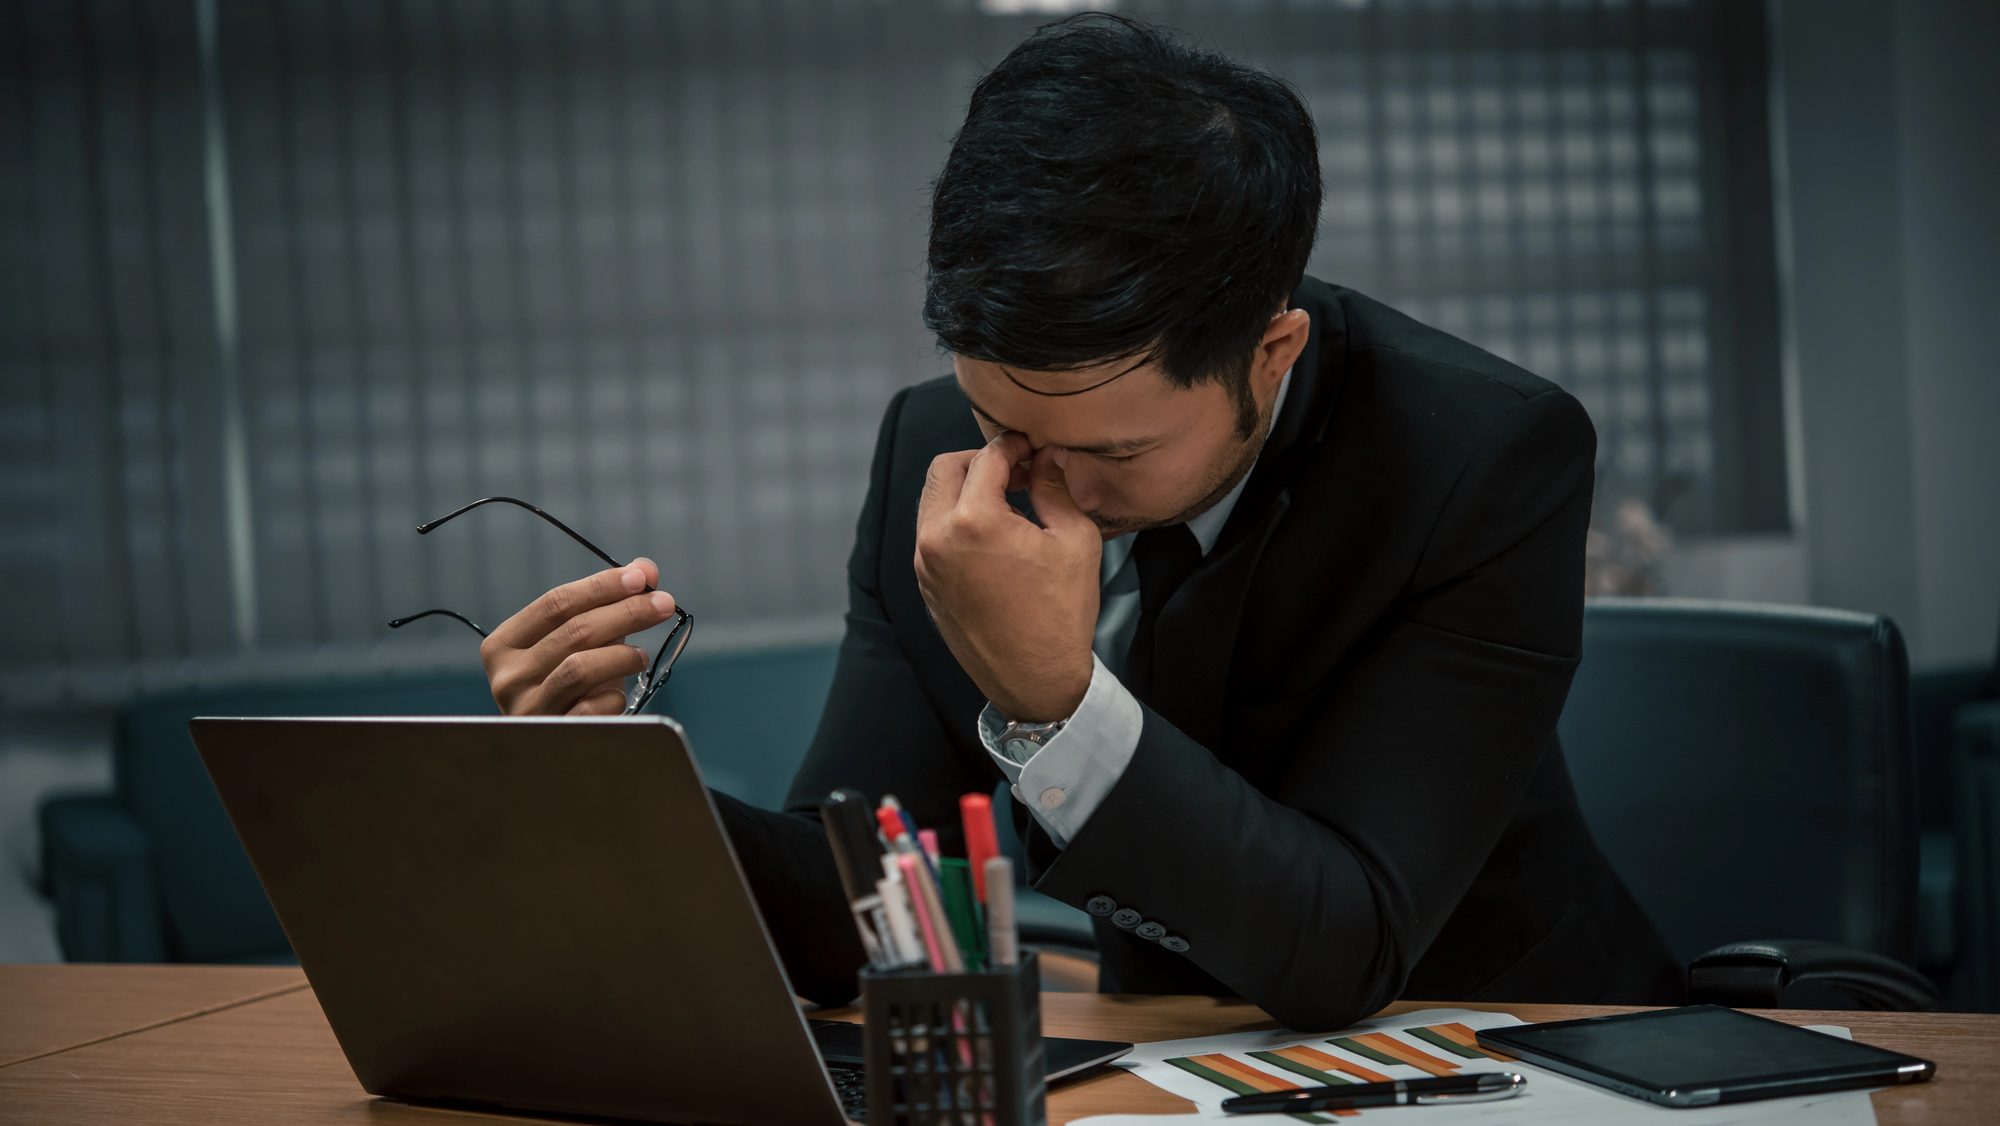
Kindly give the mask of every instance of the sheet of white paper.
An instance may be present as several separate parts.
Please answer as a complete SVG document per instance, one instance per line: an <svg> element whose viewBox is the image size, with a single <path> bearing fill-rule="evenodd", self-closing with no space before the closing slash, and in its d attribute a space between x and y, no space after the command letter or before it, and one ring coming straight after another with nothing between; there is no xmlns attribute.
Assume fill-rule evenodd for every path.
<svg viewBox="0 0 2000 1126"><path fill-rule="evenodd" d="M1079 1120L1073 1126L1189 1126L1227 1122L1242 1126L1257 1119L1223 1114L1219 1104L1241 1088L1314 1085L1311 1070L1325 1070L1357 1081L1370 1078L1411 1079L1465 1067L1488 1068L1443 1047L1437 1038L1464 1039L1469 1031L1524 1023L1512 1015L1452 1009L1433 1009L1373 1019L1345 1032L1312 1036L1281 1030L1141 1044L1117 1064L1160 1088L1194 1101L1201 1110L1194 1114L1100 1116ZM1522 1072L1529 1081L1522 1095L1504 1100L1451 1107L1395 1107L1296 1117L1330 1123L1382 1117L1382 1126L1464 1123L1485 1126L1530 1126L1542 1123L1615 1126L1871 1126L1876 1121L1867 1091L1842 1092L1697 1109L1662 1108L1516 1061L1488 1061L1491 1067ZM1846 1028L1816 1026L1816 1030L1847 1038ZM1296 1119L1260 1115L1275 1123Z"/></svg>

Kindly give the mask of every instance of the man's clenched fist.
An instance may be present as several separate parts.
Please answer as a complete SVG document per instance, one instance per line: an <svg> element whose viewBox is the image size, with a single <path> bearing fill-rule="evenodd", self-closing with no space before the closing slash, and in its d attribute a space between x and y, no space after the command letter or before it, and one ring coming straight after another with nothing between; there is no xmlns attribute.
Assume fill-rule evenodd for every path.
<svg viewBox="0 0 2000 1126"><path fill-rule="evenodd" d="M1092 675L1092 644L1098 612L1101 533L1070 497L1062 468L1068 452L1049 445L1035 452L1024 435L1006 431L980 449L940 455L931 464L919 507L914 568L919 588L942 635L959 662L994 706L1010 719L1041 723L1070 717L1082 701ZM1026 485L1040 526L1013 510L1004 494Z"/></svg>

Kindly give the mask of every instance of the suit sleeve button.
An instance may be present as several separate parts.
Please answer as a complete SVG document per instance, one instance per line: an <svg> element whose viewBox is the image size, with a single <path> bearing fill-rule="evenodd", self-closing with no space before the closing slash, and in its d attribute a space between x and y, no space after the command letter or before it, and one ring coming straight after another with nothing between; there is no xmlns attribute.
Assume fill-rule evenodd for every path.
<svg viewBox="0 0 2000 1126"><path fill-rule="evenodd" d="M1166 929L1156 921L1145 921L1136 928L1134 933L1140 937L1149 940L1158 941L1166 935Z"/></svg>
<svg viewBox="0 0 2000 1126"><path fill-rule="evenodd" d="M1159 940L1162 947L1168 950L1178 953L1185 953L1189 948L1189 942L1181 936L1169 934Z"/></svg>
<svg viewBox="0 0 2000 1126"><path fill-rule="evenodd" d="M1085 906L1089 914L1096 917L1109 917L1117 908L1117 904L1111 897L1101 894L1090 897Z"/></svg>
<svg viewBox="0 0 2000 1126"><path fill-rule="evenodd" d="M1142 916L1137 911L1128 907L1119 909L1111 916L1111 920L1114 925L1122 929L1130 930L1137 926L1142 920Z"/></svg>

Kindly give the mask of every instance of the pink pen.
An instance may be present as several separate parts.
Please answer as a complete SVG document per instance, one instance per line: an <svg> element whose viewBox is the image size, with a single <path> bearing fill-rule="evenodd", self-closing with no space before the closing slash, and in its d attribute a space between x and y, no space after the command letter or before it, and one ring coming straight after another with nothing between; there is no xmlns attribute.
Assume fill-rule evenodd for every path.
<svg viewBox="0 0 2000 1126"><path fill-rule="evenodd" d="M945 962L936 929L933 923L926 898L922 893L922 870L915 855L905 853L897 857L897 864L906 886L911 891L910 898L925 945L929 961L934 972L945 972Z"/></svg>

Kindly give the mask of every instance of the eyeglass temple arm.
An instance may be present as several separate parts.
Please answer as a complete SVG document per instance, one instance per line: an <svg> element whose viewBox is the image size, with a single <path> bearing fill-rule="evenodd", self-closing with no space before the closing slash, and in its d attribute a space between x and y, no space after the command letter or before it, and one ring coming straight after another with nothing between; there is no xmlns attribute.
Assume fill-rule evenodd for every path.
<svg viewBox="0 0 2000 1126"><path fill-rule="evenodd" d="M387 623L389 628L396 629L420 619L435 615L447 616L464 624L484 638L488 636L488 631L464 616L449 609L435 608L391 620Z"/></svg>
<svg viewBox="0 0 2000 1126"><path fill-rule="evenodd" d="M558 529L610 566L616 568L622 564L557 518L536 506L517 498L502 496L493 496L479 499L468 503L440 517L418 525L416 530L421 535L425 535L457 517L477 507L491 503L507 503L526 509Z"/></svg>

